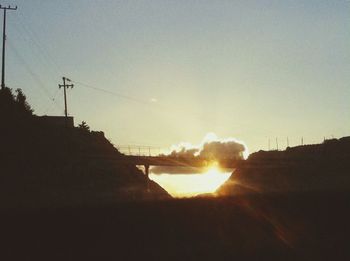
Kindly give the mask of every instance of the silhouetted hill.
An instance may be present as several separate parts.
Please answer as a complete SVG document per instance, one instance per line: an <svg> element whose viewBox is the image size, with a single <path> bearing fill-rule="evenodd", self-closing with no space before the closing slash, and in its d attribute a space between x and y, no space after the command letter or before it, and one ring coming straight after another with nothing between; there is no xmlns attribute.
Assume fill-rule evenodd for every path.
<svg viewBox="0 0 350 261"><path fill-rule="evenodd" d="M294 192L317 191L350 191L350 137L343 137L345 138L328 140L321 144L299 146L291 148L288 148L284 151L261 151L252 154L242 166L237 169L226 183L218 189L219 195L226 195L250 193L279 193Z"/></svg>
<svg viewBox="0 0 350 261"><path fill-rule="evenodd" d="M236 171L230 180L241 183L242 187L225 184L221 190L227 194L238 194L243 186L248 192L256 191L248 188L258 188L259 192L292 191L300 193L252 193L230 197L207 197L182 200L177 199L154 201L137 199L169 197L160 187L151 182L148 193L145 176L133 166L125 166L101 159L107 155L123 157L104 136L102 132L90 132L84 124L79 128L64 128L52 125L40 118L32 115L29 107L6 91L0 93L0 140L0 219L2 226L0 235L2 260L82 260L86 259L145 260L349 260L348 246L349 192L340 191L341 186L348 189L349 157L349 138L328 141L324 144L291 148L284 152L261 152L251 155L245 166ZM17 206L41 206L30 208L12 208Z"/></svg>
<svg viewBox="0 0 350 261"><path fill-rule="evenodd" d="M105 156L118 157L123 157L104 136L103 132L91 132L86 128L67 128L53 125L40 117L34 116L21 91L14 97L8 87L0 91L0 118L1 122L0 135L1 142L0 153L0 206L47 206L86 205L107 204L120 201L165 198L169 197L166 191L152 181L148 181L144 174L133 165L125 165L108 160L104 160Z"/></svg>

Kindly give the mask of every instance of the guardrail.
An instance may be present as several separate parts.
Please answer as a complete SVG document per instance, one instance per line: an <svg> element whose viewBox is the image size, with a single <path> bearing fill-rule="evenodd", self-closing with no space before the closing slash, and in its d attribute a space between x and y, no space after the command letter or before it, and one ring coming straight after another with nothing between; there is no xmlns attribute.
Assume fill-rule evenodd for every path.
<svg viewBox="0 0 350 261"><path fill-rule="evenodd" d="M161 154L162 152L162 148L158 147L150 146L132 146L124 145L122 146L116 146L119 152L129 156L157 156Z"/></svg>

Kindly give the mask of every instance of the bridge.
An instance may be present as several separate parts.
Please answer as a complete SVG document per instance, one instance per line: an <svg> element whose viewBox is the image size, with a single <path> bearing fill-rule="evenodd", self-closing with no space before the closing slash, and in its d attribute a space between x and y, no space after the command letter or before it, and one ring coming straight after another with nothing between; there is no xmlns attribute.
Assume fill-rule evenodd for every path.
<svg viewBox="0 0 350 261"><path fill-rule="evenodd" d="M218 159L212 159L208 158L191 156L187 157L182 157L178 156L158 154L162 151L158 148L150 147L146 146L142 147L130 146L125 146L123 147L117 147L122 154L121 156L117 155L101 156L100 159L105 160L109 160L123 164L133 165L138 166L144 166L146 176L149 177L149 170L150 166L158 166L181 167L190 167L203 168L210 167L213 163L217 164L220 168L226 168L235 169L245 161L236 157L230 157ZM98 159L99 157L94 156L93 159Z"/></svg>
<svg viewBox="0 0 350 261"><path fill-rule="evenodd" d="M236 169L241 167L246 168L269 168L273 169L288 168L302 164L318 164L318 157L276 157L270 155L248 161L234 156L216 159L196 156L186 156L188 157L173 155L167 155L161 154L161 149L157 147L145 146L117 146L118 150L122 155L117 154L108 156L92 157L95 159L110 160L124 164L139 166L144 166L145 174L148 178L149 174L149 170L150 166L188 167L205 168L212 166L214 163L219 167L229 169Z"/></svg>
<svg viewBox="0 0 350 261"><path fill-rule="evenodd" d="M133 165L143 165L145 169L145 173L148 177L149 173L149 166L159 166L182 167L192 167L203 168L210 167L214 163L223 168L231 168L233 169L238 167L244 160L240 159L228 158L216 160L206 158L196 157L186 157L164 156L138 156L126 155L122 157L123 161Z"/></svg>

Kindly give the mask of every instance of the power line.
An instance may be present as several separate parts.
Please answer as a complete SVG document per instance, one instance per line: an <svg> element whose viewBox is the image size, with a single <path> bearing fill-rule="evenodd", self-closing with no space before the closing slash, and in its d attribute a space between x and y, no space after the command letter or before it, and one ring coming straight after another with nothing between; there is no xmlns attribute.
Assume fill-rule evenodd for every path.
<svg viewBox="0 0 350 261"><path fill-rule="evenodd" d="M37 49L40 49L40 55L48 61L53 65L61 72L58 67L48 52L44 53L41 50L45 50L39 42L35 33L23 23L21 19L18 19L22 27L25 32L29 37L28 39L34 44ZM80 85L80 86L95 90L101 92L105 93L121 98L133 101L139 103L149 105L151 104L150 101L140 99L123 94L100 88L81 82L75 81L71 81L73 82ZM167 117L175 113L172 111L170 111L165 107L160 104L153 104L153 106L156 105L156 107L160 108L159 112L167 113ZM49 96L42 83L41 84L47 95L50 100L57 105L55 98L52 98L50 94ZM34 79L35 77L37 81L40 80L38 76L33 73L27 65L27 69L31 74ZM188 111L183 111L176 110L176 114L180 113L184 113L188 114ZM203 120L201 116L196 114L195 117L201 120Z"/></svg>
<svg viewBox="0 0 350 261"><path fill-rule="evenodd" d="M136 102L146 104L150 104L150 102L143 100L135 98L119 93L104 89L100 88L90 85L80 82L72 80L71 80L72 82L80 85L87 88L94 89L94 90L110 94L116 96L120 98L127 99Z"/></svg>
<svg viewBox="0 0 350 261"><path fill-rule="evenodd" d="M101 92L105 93L110 94L117 97L133 101L139 103L143 104L150 105L150 101L138 99L127 95L100 88L81 82L75 81L71 81L73 82L80 85L80 86L95 90ZM34 32L23 23L21 19L19 19L20 24L21 23L22 27L25 32L29 37L29 38L35 46L36 47L41 50L45 50L37 40L37 38ZM169 115L174 114L174 112L170 111L165 107L160 104L155 104L153 103L152 105L157 107L160 109L159 112L167 113L167 117L169 117ZM56 62L55 64L51 56L50 57L48 52L47 52L45 57L41 56L52 63L50 64L53 65L61 72L58 67ZM51 101L55 102L55 98L50 97L50 101ZM199 119L204 120L198 115L194 115ZM40 51L39 53L42 55L45 54ZM188 114L188 111L184 111L182 112ZM177 109L177 113L183 113L178 111ZM33 36L35 37L30 37Z"/></svg>
<svg viewBox="0 0 350 261"><path fill-rule="evenodd" d="M84 87L98 91L102 93L110 94L117 97L133 101L141 104L148 105L148 106L152 104L152 107L156 106L157 108L157 112L166 114L167 119L168 118L172 116L179 115L188 115L190 111L179 109L178 108L174 114L174 111L170 111L168 107L158 103L152 103L149 101L139 99L119 93L104 89L87 84L79 81L71 80L72 82L81 86L82 87ZM204 120L202 116L197 113L193 112L192 114L195 118L200 120L203 121L207 121L205 118ZM265 132L268 133L267 129Z"/></svg>
<svg viewBox="0 0 350 261"><path fill-rule="evenodd" d="M46 60L47 65L51 64L49 65L53 70L55 75L62 75L63 73L62 71L56 62L47 50L44 45L42 45L38 39L39 39L38 34L29 27L26 24L23 20L21 16L18 16L19 20L18 18L19 23L26 34L27 34L28 38L34 45L37 49L38 50L38 54L41 55L44 60ZM55 67L55 69L54 69L51 67Z"/></svg>
<svg viewBox="0 0 350 261"><path fill-rule="evenodd" d="M37 41L37 36L34 31L30 30L22 20L23 20L21 16L17 16L16 21L20 23L13 23L14 27L22 41L26 42L33 47L33 49L37 51L35 55L36 58L41 57L41 59L45 68L52 68L53 75L58 75L57 70L53 69L53 65L60 71L57 65L49 55L48 52L45 52L45 48ZM54 106L61 111L62 107L56 101L58 90L52 95L47 89L38 74L37 74L32 70L30 65L26 61L20 54L17 49L11 41L9 41L9 45L13 50L17 58L21 61L21 65L23 65L27 71L32 77L33 81L34 80L50 101L50 105L49 103L46 107L46 109L42 109L43 114L47 114Z"/></svg>
<svg viewBox="0 0 350 261"><path fill-rule="evenodd" d="M27 71L31 76L37 83L35 86L38 86L46 96L51 102L55 103L58 109L62 109L61 108L58 104L53 98L41 80L38 74L37 74L31 69L29 65L26 61L19 53L11 41L8 41L9 45L12 49L14 53L17 58L25 68Z"/></svg>
<svg viewBox="0 0 350 261"><path fill-rule="evenodd" d="M52 100L53 102L47 106L45 110L43 110L44 114L43 112L44 115L49 113L52 109L55 104L56 106L56 99L58 95L59 90L58 88L53 96Z"/></svg>

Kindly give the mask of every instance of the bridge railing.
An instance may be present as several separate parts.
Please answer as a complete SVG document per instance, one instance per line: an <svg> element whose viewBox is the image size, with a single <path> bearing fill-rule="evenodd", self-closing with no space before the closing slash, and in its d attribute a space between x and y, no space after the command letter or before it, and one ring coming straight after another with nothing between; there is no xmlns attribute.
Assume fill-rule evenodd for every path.
<svg viewBox="0 0 350 261"><path fill-rule="evenodd" d="M116 146L119 152L129 156L157 156L161 154L163 150L159 147L149 146L133 146L124 145L120 146Z"/></svg>
<svg viewBox="0 0 350 261"><path fill-rule="evenodd" d="M192 159L206 160L206 158L198 158L194 156L171 155L166 155L166 153L163 153L167 151L168 150L160 147L150 146L122 145L116 146L117 150L127 156L137 156L158 157L156 156L173 158L193 160ZM221 157L220 160L234 160L241 159L240 156L233 156Z"/></svg>

